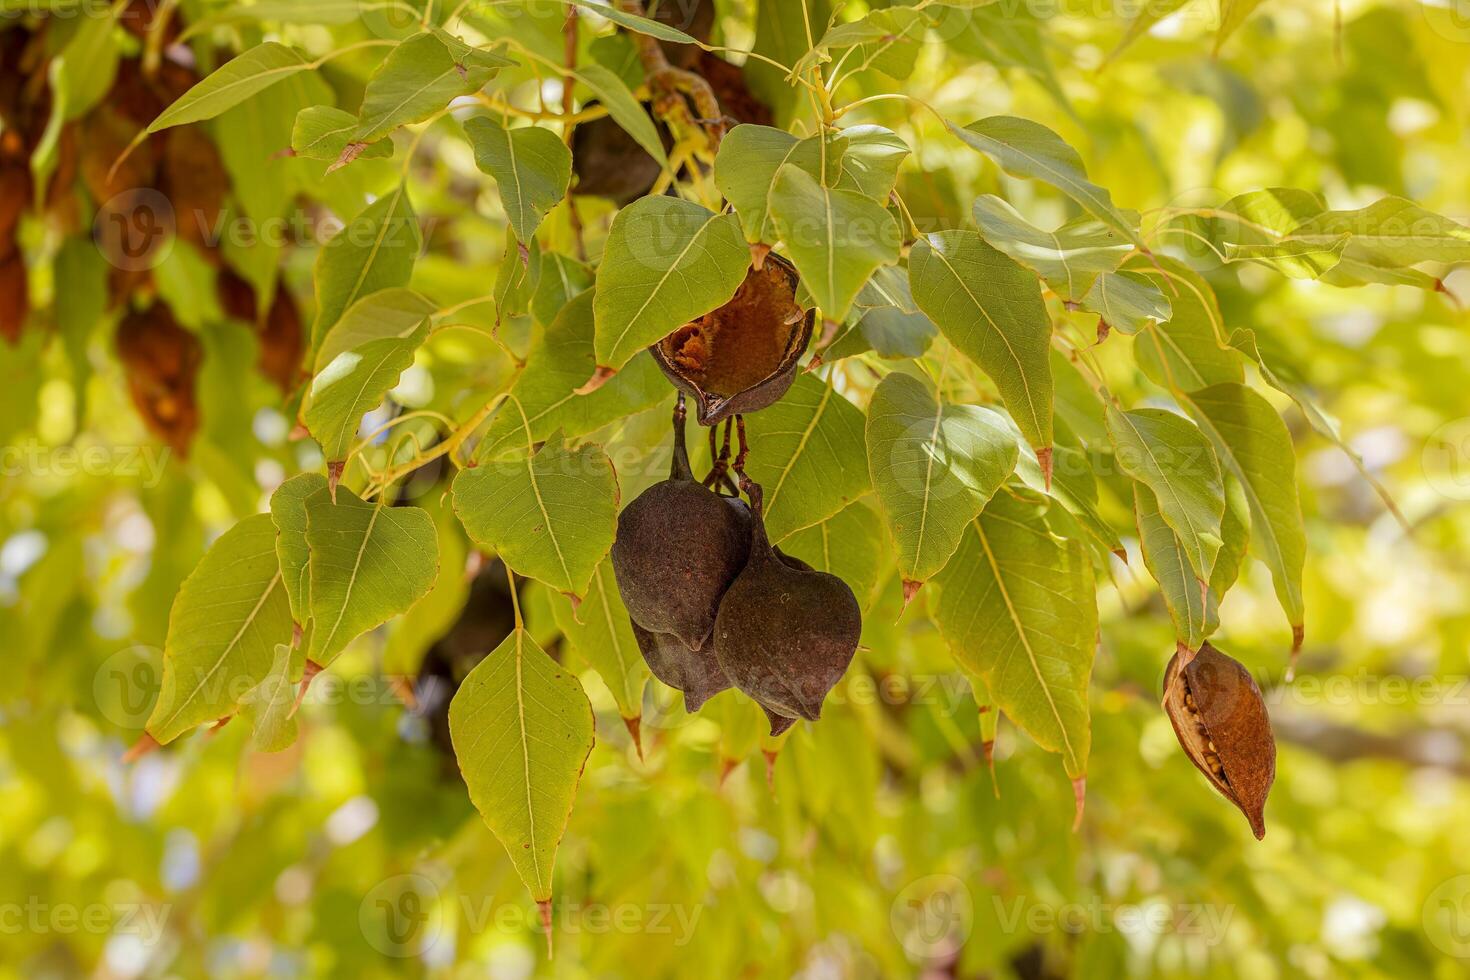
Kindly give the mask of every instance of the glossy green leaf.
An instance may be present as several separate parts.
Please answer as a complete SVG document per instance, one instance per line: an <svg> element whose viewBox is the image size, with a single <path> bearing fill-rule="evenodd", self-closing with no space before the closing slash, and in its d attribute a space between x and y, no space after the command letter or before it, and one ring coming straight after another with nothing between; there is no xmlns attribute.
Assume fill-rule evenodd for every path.
<svg viewBox="0 0 1470 980"><path fill-rule="evenodd" d="M271 667L260 682L241 697L240 712L251 728L251 744L255 750L265 752L279 752L293 744L298 736L298 724L294 714L297 675L292 672L298 661L304 661L297 651L287 644L276 644Z"/></svg>
<svg viewBox="0 0 1470 980"><path fill-rule="evenodd" d="M807 374L799 377L785 396L769 408L745 418L751 448L746 472L763 487L766 524L771 541L779 542L793 532L829 518L863 495L870 487L866 456L863 413L817 376Z"/></svg>
<svg viewBox="0 0 1470 980"><path fill-rule="evenodd" d="M464 122L465 129L475 153L476 164L481 171L495 178L507 217L519 240L527 242L534 238L543 219L565 196L571 178L572 158L570 150L562 139L550 130L533 126L508 130L488 117L476 117Z"/></svg>
<svg viewBox="0 0 1470 980"><path fill-rule="evenodd" d="M272 41L266 41L243 52L194 85L150 123L146 131L150 133L178 125L210 119L293 74L313 69L313 65L294 49Z"/></svg>
<svg viewBox="0 0 1470 980"><path fill-rule="evenodd" d="M291 148L297 157L332 162L340 159L348 144L353 141L358 125L357 116L333 106L313 105L302 109L296 116L291 135ZM395 149L390 140L380 140L360 148L356 157L363 159L391 157Z"/></svg>
<svg viewBox="0 0 1470 980"><path fill-rule="evenodd" d="M1072 199L1087 212L1117 232L1140 249L1146 248L1138 232L1138 215L1121 210L1114 205L1108 191L1088 180L1081 156L1054 131L1031 120L1008 116L991 116L962 128L947 124L952 133L972 148L991 157L1006 172L1018 177L1042 180Z"/></svg>
<svg viewBox="0 0 1470 980"><path fill-rule="evenodd" d="M739 216L747 241L774 244L779 236L770 217L770 199L777 173L785 164L796 166L814 178L825 173L825 183L832 184L840 178L846 141L841 138L828 140L825 149L818 137L799 138L783 130L765 126L746 124L734 127L721 142L714 168L716 186Z"/></svg>
<svg viewBox="0 0 1470 980"><path fill-rule="evenodd" d="M619 369L641 351L688 322L725 304L744 280L751 259L734 214L717 215L691 202L665 197L645 197L620 210L612 223L598 276L594 301L597 365Z"/></svg>
<svg viewBox="0 0 1470 980"><path fill-rule="evenodd" d="M868 463L872 484L897 551L899 571L907 583L923 583L939 571L952 556L964 532L1015 468L1018 449L1009 429L995 412L979 406L944 404L925 383L907 374L889 374L876 388L869 405L866 429Z"/></svg>
<svg viewBox="0 0 1470 980"><path fill-rule="evenodd" d="M325 336L316 354L313 372L318 375L339 355L378 340L412 338L421 331L426 334L430 326L430 317L436 310L435 304L422 295L404 287L391 287L364 296L347 309Z"/></svg>
<svg viewBox="0 0 1470 980"><path fill-rule="evenodd" d="M421 246L419 227L404 184L400 184L390 192L379 198L356 216L317 253L314 278L318 310L312 331L312 347L317 347L330 329L350 306L363 297L382 289L407 285Z"/></svg>
<svg viewBox="0 0 1470 980"><path fill-rule="evenodd" d="M1291 437L1281 417L1261 395L1241 384L1221 384L1187 394L1185 406L1214 446L1222 466L1240 481L1250 508L1251 550L1270 569L1278 598L1294 630L1302 629L1304 610L1302 583L1306 544L1296 484L1296 463Z"/></svg>
<svg viewBox="0 0 1470 980"><path fill-rule="evenodd" d="M979 518L969 524L957 552L935 580L940 592L933 616L956 658L969 670L982 677L997 707L1047 750L1061 754L1067 773L1075 779L1085 775L1091 736L1087 689L1097 641L1097 616L1093 568L1080 542L1054 537L1042 519L1046 509L1003 492L996 495Z"/></svg>
<svg viewBox="0 0 1470 980"><path fill-rule="evenodd" d="M304 627L309 619L310 580L308 568L309 548L306 537L307 524L306 499L328 485L326 477L317 473L302 473L283 482L272 494L270 505L271 517L277 531L276 550L293 618L298 626Z"/></svg>
<svg viewBox="0 0 1470 980"><path fill-rule="evenodd" d="M194 727L234 714L238 707L237 698L265 678L273 665L276 644L290 641L293 621L276 550L276 530L269 514L256 514L238 523L215 542L180 588L171 609L164 653L162 686L146 726L148 734L164 745Z"/></svg>
<svg viewBox="0 0 1470 980"><path fill-rule="evenodd" d="M1208 582L1221 542L1221 524L1225 505L1223 476L1211 443L1194 423L1182 415L1162 409L1139 409L1125 412L1109 406L1107 423L1119 470L1153 490L1162 519L1179 536L1182 547L1197 578Z"/></svg>
<svg viewBox="0 0 1470 980"><path fill-rule="evenodd" d="M586 598L575 610L565 597L554 598L552 606L557 625L576 651L597 671L612 694L623 719L639 719L642 713L642 697L645 684L651 675L637 645L626 609L620 597L609 559L604 559L594 571Z"/></svg>
<svg viewBox="0 0 1470 980"><path fill-rule="evenodd" d="M565 449L559 437L552 438L533 455L488 462L460 472L453 483L454 509L475 544L498 555L515 573L542 582L579 600L585 595L594 572L612 546L620 492L611 462L598 446Z"/></svg>
<svg viewBox="0 0 1470 980"><path fill-rule="evenodd" d="M431 517L422 508L387 506L383 501L365 502L340 485L334 499L330 489L320 489L306 499L307 541L310 551L310 606L313 623L307 658L326 667L357 637L409 609L431 589L440 571L436 532Z"/></svg>
<svg viewBox="0 0 1470 980"><path fill-rule="evenodd" d="M1053 435L1052 379L1048 354L1052 329L1035 277L988 244L974 231L949 231L926 236L916 243L910 253L909 272L915 301L959 351L979 365L994 381L1006 407L1033 448L1050 447Z"/></svg>
<svg viewBox="0 0 1470 980"><path fill-rule="evenodd" d="M662 139L650 116L624 82L613 72L599 64L587 64L572 70L572 76L592 90L601 104L606 107L611 118L665 169L669 166Z"/></svg>
<svg viewBox="0 0 1470 980"><path fill-rule="evenodd" d="M885 207L859 193L825 187L800 168L787 163L777 173L770 195L771 218L788 254L802 276L803 286L810 292L826 318L841 321L847 316L855 296L877 268L898 261L900 233L896 221Z"/></svg>
<svg viewBox="0 0 1470 980"><path fill-rule="evenodd" d="M1082 308L1098 314L1102 322L1108 327L1130 335L1153 323L1167 322L1172 317L1173 307L1168 298L1156 283L1141 274L1130 272L1100 274L1081 302Z"/></svg>
<svg viewBox="0 0 1470 980"><path fill-rule="evenodd" d="M472 802L503 847L536 902L550 902L556 851L567 824L580 776L594 742L592 709L577 678L546 655L522 628L516 630L469 673L449 706L449 724L454 750Z"/></svg>
<svg viewBox="0 0 1470 980"><path fill-rule="evenodd" d="M381 404L387 393L397 385L402 372L412 365L415 353L422 341L422 328L406 338L389 338L372 341L338 355L313 379L310 388L310 402L305 412L305 423L312 436L320 444L329 463L344 462L356 441L363 416Z"/></svg>
<svg viewBox="0 0 1470 980"><path fill-rule="evenodd" d="M1151 325L1139 330L1134 345L1134 355L1140 369L1150 380L1167 389L1186 391L1224 382L1240 382L1244 375L1240 356L1223 344L1224 322L1213 290L1205 280L1172 258L1160 257L1158 261L1165 274L1143 273L1169 300L1172 314L1166 323Z"/></svg>
<svg viewBox="0 0 1470 980"><path fill-rule="evenodd" d="M446 107L453 99L475 93L502 68L515 63L496 51L480 51L443 32L425 32L405 40L394 47L369 80L365 88L352 143L371 143L383 138L400 126L425 120Z"/></svg>
<svg viewBox="0 0 1470 980"><path fill-rule="evenodd" d="M1134 508L1144 564L1159 586L1175 628L1176 640L1192 650L1198 650L1208 634L1208 591L1194 571L1185 548L1179 537L1161 516L1156 495L1143 483L1134 483Z"/></svg>
<svg viewBox="0 0 1470 980"><path fill-rule="evenodd" d="M988 243L1045 280L1050 289L1065 301L1079 302L1092 289L1100 273L1114 272L1134 247L1117 232L1095 218L1085 217L1068 222L1053 231L1045 231L1033 225L1005 201L992 195L981 195L974 204L973 213L980 232Z"/></svg>
<svg viewBox="0 0 1470 980"><path fill-rule="evenodd" d="M575 393L595 369L593 295L586 291L566 304L559 315L542 331L528 355L526 367L516 379L510 391L516 402L508 401L498 408L477 448L476 460L493 460L512 452L524 454L529 444L542 442L558 430L573 439L655 404L669 394L669 385L650 354L641 351L608 382L586 394Z"/></svg>

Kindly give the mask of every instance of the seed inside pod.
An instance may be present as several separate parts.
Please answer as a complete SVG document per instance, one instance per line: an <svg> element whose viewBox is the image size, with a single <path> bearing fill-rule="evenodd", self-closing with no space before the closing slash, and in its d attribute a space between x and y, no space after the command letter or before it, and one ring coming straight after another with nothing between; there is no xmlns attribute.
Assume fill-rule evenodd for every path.
<svg viewBox="0 0 1470 980"><path fill-rule="evenodd" d="M732 299L723 306L679 328L651 348L654 358L674 385L694 398L698 423L708 427L732 415L753 412L776 402L789 388L796 376L797 362L808 345L815 322L815 310L803 310L796 298L799 278L793 265L780 256L769 255L759 269L752 267Z"/></svg>
<svg viewBox="0 0 1470 980"><path fill-rule="evenodd" d="M1236 805L1246 816L1257 839L1265 837L1264 807L1275 774L1275 744L1265 703L1258 686L1243 665L1206 643L1195 653L1182 648L1169 662L1165 675L1163 705L1186 755L1224 797Z"/></svg>

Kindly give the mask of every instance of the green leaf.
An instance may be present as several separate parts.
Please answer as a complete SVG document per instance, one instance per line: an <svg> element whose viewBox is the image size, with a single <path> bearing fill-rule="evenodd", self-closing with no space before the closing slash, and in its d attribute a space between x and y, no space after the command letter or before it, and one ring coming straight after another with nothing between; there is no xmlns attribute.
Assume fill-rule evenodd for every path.
<svg viewBox="0 0 1470 980"><path fill-rule="evenodd" d="M1217 56L1223 44L1245 21L1263 0L1220 0L1220 21L1216 32L1214 51Z"/></svg>
<svg viewBox="0 0 1470 980"><path fill-rule="evenodd" d="M1126 412L1110 406L1107 412L1107 424L1119 470L1153 490L1163 519L1177 535L1197 578L1208 582L1221 542L1221 523L1225 505L1223 477L1211 443L1194 423L1184 416L1162 409L1140 409Z"/></svg>
<svg viewBox="0 0 1470 980"><path fill-rule="evenodd" d="M597 278L594 302L597 364L617 370L644 349L690 321L727 303L743 281L750 265L750 255L734 214L717 215L692 202L666 197L643 197L617 212L610 231Z"/></svg>
<svg viewBox="0 0 1470 980"><path fill-rule="evenodd" d="M1006 172L1018 177L1042 180L1071 198L1088 213L1119 233L1142 251L1147 251L1138 231L1138 214L1120 210L1113 203L1108 191L1089 181L1080 155L1055 132L1031 120L1007 116L992 116L960 129L951 123L946 124L952 133L972 148L991 157Z"/></svg>
<svg viewBox="0 0 1470 980"><path fill-rule="evenodd" d="M358 123L357 117L347 111L328 105L314 105L301 109L296 116L291 135L291 147L297 157L330 162L339 160L354 136ZM393 156L394 148L391 141L380 140L360 148L357 154L358 158L385 158Z"/></svg>
<svg viewBox="0 0 1470 980"><path fill-rule="evenodd" d="M860 59L852 66L858 72L872 65L896 80L907 78L912 72L919 48L928 26L928 17L920 11L901 8L873 10L856 20L833 25L793 67L793 73L799 75L809 72L820 64L831 60L830 52L861 46Z"/></svg>
<svg viewBox="0 0 1470 980"><path fill-rule="evenodd" d="M1005 405L1029 443L1040 450L1051 446L1053 437L1052 379L1048 355L1052 326L1035 277L987 244L977 232L949 231L922 237L910 251L909 272L915 301L959 351L979 365L995 383Z"/></svg>
<svg viewBox="0 0 1470 980"><path fill-rule="evenodd" d="M1083 778L1091 743L1087 687L1097 641L1097 613L1093 567L1081 543L1051 535L1043 519L1045 508L1000 492L965 532L958 551L935 580L940 592L933 616L952 651L964 667L982 678L996 706L1048 751L1060 753L1069 776Z"/></svg>
<svg viewBox="0 0 1470 980"><path fill-rule="evenodd" d="M210 119L293 74L313 69L313 65L294 49L275 42L268 41L248 49L193 86L149 124L146 132L153 133L173 126Z"/></svg>
<svg viewBox="0 0 1470 980"><path fill-rule="evenodd" d="M313 624L307 656L312 662L326 667L357 637L409 609L431 589L440 571L436 532L430 515L421 508L365 502L340 485L334 501L331 489L319 489L306 500L307 527L306 536L310 551L310 607Z"/></svg>
<svg viewBox="0 0 1470 980"><path fill-rule="evenodd" d="M666 170L670 167L662 139L648 114L623 81L613 72L599 64L585 64L571 71L572 76L592 90L601 104L608 110L609 116Z"/></svg>
<svg viewBox="0 0 1470 980"><path fill-rule="evenodd" d="M424 506L434 523L441 570L431 591L392 623L382 654L381 669L385 676L410 677L417 675L430 648L449 633L466 611L471 579L467 572L468 542L453 512L447 495L435 494L426 497Z"/></svg>
<svg viewBox="0 0 1470 980"><path fill-rule="evenodd" d="M839 321L845 319L856 295L878 267L898 262L900 234L895 218L883 206L858 192L826 188L800 168L787 163L778 171L770 196L771 218L789 256L801 274L803 286L810 292L825 317Z"/></svg>
<svg viewBox="0 0 1470 980"><path fill-rule="evenodd" d="M978 406L943 404L923 381L894 372L881 381L869 403L866 433L870 477L889 530L897 546L899 569L907 586L915 587L935 575L953 555L968 524L975 519L1016 467L1018 448L1009 428L994 411Z"/></svg>
<svg viewBox="0 0 1470 980"><path fill-rule="evenodd" d="M596 277L589 267L573 258L554 252L546 252L541 255L541 264L536 279L536 286L530 301L530 311L538 324L550 325L571 300L593 287ZM591 308L589 304L588 311L588 331L589 357L596 357L591 353L592 331Z"/></svg>
<svg viewBox="0 0 1470 980"><path fill-rule="evenodd" d="M533 240L543 218L565 197L573 169L571 151L561 138L549 130L533 126L508 130L489 118L475 117L465 122L464 128L474 150L476 164L481 171L495 178L499 187L503 206L510 224L521 242Z"/></svg>
<svg viewBox="0 0 1470 980"><path fill-rule="evenodd" d="M552 896L553 869L557 847L565 831L580 777L594 741L592 708L577 678L549 658L523 629L517 629L469 673L449 706L449 728L454 749L473 804L502 845L535 901L548 904Z"/></svg>
<svg viewBox="0 0 1470 980"><path fill-rule="evenodd" d="M714 168L716 186L739 216L747 242L774 244L778 235L770 215L770 199L776 176L783 166L789 164L828 184L836 183L841 177L846 140L840 137L828 140L824 151L820 137L799 138L783 130L765 126L744 124L734 127L721 142Z"/></svg>
<svg viewBox="0 0 1470 980"><path fill-rule="evenodd" d="M446 107L453 99L475 93L502 68L516 63L498 53L477 50L442 32L425 32L405 40L393 48L366 85L358 117L358 125L352 136L352 143L372 143L385 137L400 126L425 120Z"/></svg>
<svg viewBox="0 0 1470 980"><path fill-rule="evenodd" d="M298 734L298 724L294 714L297 673L294 672L299 662L305 662L293 648L285 644L276 644L270 670L259 683L241 697L240 713L248 722L252 730L251 744L258 752L281 752L295 742Z"/></svg>
<svg viewBox="0 0 1470 980"><path fill-rule="evenodd" d="M887 545L880 520L876 512L864 502L856 501L824 520L787 536L781 543L782 551L807 563L817 570L836 575L849 585L864 611L871 609L876 597L880 571L887 561Z"/></svg>
<svg viewBox="0 0 1470 980"><path fill-rule="evenodd" d="M1259 394L1242 384L1220 384L1185 395L1185 406L1213 444L1223 468L1241 482L1249 505L1252 553L1266 564L1272 575L1278 598L1299 640L1304 616L1302 581L1306 544L1296 484L1296 461L1289 431L1275 409Z"/></svg>
<svg viewBox="0 0 1470 980"><path fill-rule="evenodd" d="M579 600L585 595L595 569L610 550L615 532L619 493L611 462L601 448L590 445L573 450L564 449L559 436L547 441L537 453L519 459L490 462L460 472L453 482L454 509L472 539L478 546L497 555L517 574L538 580Z"/></svg>
<svg viewBox="0 0 1470 980"><path fill-rule="evenodd" d="M868 491L870 484L867 466L863 414L827 383L809 373L801 375L782 399L763 411L745 417L750 447L747 473L763 487L765 520L771 541L780 542L790 534L831 517Z"/></svg>
<svg viewBox="0 0 1470 980"><path fill-rule="evenodd" d="M497 459L510 452L526 452L529 443L541 443L559 429L569 438L576 438L655 404L669 394L668 383L650 354L642 351L609 381L587 394L575 393L595 369L593 295L586 291L566 304L559 315L541 332L510 392L515 402L509 400L497 410L475 452L478 462Z"/></svg>
<svg viewBox="0 0 1470 980"><path fill-rule="evenodd" d="M312 332L312 345L315 349L345 310L362 297L384 288L407 285L421 245L419 227L408 196L406 184L399 184L395 189L376 200L350 221L317 254L314 276L318 309Z"/></svg>
<svg viewBox="0 0 1470 980"><path fill-rule="evenodd" d="M585 10L592 11L598 16L635 32L666 41L684 44L698 44L697 39L682 31L656 20L627 12L617 7L614 2L590 2L590 0L561 0Z"/></svg>
<svg viewBox="0 0 1470 980"><path fill-rule="evenodd" d="M309 497L328 486L326 477L316 473L302 473L283 482L272 495L270 503L271 517L277 532L276 551L293 618L297 626L304 627L309 620L310 580L308 571L309 549L306 536L307 524L306 502Z"/></svg>
<svg viewBox="0 0 1470 980"><path fill-rule="evenodd" d="M1243 328L1235 331L1230 338L1230 346L1242 352L1256 364L1262 380L1294 401L1314 431L1333 442L1351 461L1362 477L1377 493L1387 509L1407 528L1408 523L1387 489L1367 465L1360 454L1343 436L1337 420L1325 412L1311 395L1307 384L1298 378L1292 377L1273 367L1259 348L1255 331Z"/></svg>
<svg viewBox="0 0 1470 980"><path fill-rule="evenodd" d="M422 332L427 335L431 316L436 310L435 304L417 292L403 287L390 287L364 296L347 309L322 340L315 358L313 373L318 375L339 355L378 340L411 338Z"/></svg>
<svg viewBox="0 0 1470 980"><path fill-rule="evenodd" d="M1096 219L1089 217L1075 219L1050 232L1035 227L1005 201L992 195L983 195L974 203L973 212L979 230L988 243L1045 280L1050 289L1065 301L1078 302L1089 292L1100 274L1113 272L1134 248L1116 232Z"/></svg>
<svg viewBox="0 0 1470 980"><path fill-rule="evenodd" d="M1138 332L1134 345L1134 355L1143 374L1164 388L1177 391L1187 391L1223 382L1240 382L1244 376L1240 355L1223 345L1224 329L1223 318L1212 288L1205 280L1174 259L1159 256L1158 261L1165 274L1144 273L1168 295L1173 313L1168 322L1146 327Z"/></svg>
<svg viewBox="0 0 1470 980"><path fill-rule="evenodd" d="M1159 586L1175 628L1176 639L1192 650L1198 650L1208 634L1207 590L1194 571L1183 543L1162 517L1155 494L1143 483L1134 483L1135 514L1144 564Z"/></svg>
<svg viewBox="0 0 1470 980"><path fill-rule="evenodd" d="M386 394L397 385L402 372L412 365L415 353L422 340L422 329L409 337L376 340L338 355L313 379L310 388L310 401L304 416L306 427L321 446L329 463L336 464L346 460L355 440L364 415L381 404Z"/></svg>
<svg viewBox="0 0 1470 980"><path fill-rule="evenodd" d="M1107 326L1126 334L1134 334L1152 323L1168 322L1174 310L1168 298L1153 281L1138 273L1126 272L1100 274L1081 302L1081 307L1097 314Z"/></svg>
<svg viewBox="0 0 1470 980"><path fill-rule="evenodd" d="M874 125L860 125L841 130L841 138L846 140L846 150L840 157L841 175L836 184L837 189L855 191L878 202L886 204L897 182L898 170L911 151L903 139L889 129Z"/></svg>
<svg viewBox="0 0 1470 980"><path fill-rule="evenodd" d="M236 697L265 679L273 664L276 644L290 640L292 632L291 612L276 552L276 530L269 514L259 514L246 518L221 536L183 583L172 606L164 649L163 678L160 692L145 729L157 742L165 744L192 728L232 715L238 708Z"/></svg>
<svg viewBox="0 0 1470 980"><path fill-rule="evenodd" d="M643 690L650 674L633 634L628 614L619 594L609 559L604 559L593 573L586 600L575 611L569 601L560 597L553 601L552 608L557 625L576 651L596 670L612 693L620 714L625 719L641 718Z"/></svg>

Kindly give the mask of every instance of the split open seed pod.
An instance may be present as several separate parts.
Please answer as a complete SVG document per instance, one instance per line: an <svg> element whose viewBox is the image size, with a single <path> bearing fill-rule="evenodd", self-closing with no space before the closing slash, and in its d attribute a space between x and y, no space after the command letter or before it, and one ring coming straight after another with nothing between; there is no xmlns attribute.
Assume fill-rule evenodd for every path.
<svg viewBox="0 0 1470 980"><path fill-rule="evenodd" d="M1165 673L1163 705L1186 755L1220 793L1240 809L1247 818L1257 839L1265 837L1264 808L1275 773L1275 743L1265 703L1258 685L1243 665L1206 643L1195 653L1181 648L1170 661Z"/></svg>
<svg viewBox="0 0 1470 980"><path fill-rule="evenodd" d="M815 310L803 310L797 300L799 276L794 266L783 257L768 254L760 268L752 267L731 300L723 306L683 326L649 348L656 361L673 384L693 398L698 423L709 427L731 416L757 411L774 403L789 389L797 374L799 360L809 343L815 323Z"/></svg>

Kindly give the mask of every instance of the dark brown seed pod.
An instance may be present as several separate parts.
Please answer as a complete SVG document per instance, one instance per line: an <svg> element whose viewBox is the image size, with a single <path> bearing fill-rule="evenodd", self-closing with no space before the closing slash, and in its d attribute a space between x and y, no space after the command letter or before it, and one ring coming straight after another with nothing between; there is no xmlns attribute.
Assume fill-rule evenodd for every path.
<svg viewBox="0 0 1470 980"><path fill-rule="evenodd" d="M651 633L634 622L632 630L641 652L652 674L667 685L683 693L686 712L693 714L710 698L730 687L731 683L720 667L711 649L694 650L672 634Z"/></svg>
<svg viewBox="0 0 1470 980"><path fill-rule="evenodd" d="M772 718L772 734L784 729L776 718L817 720L825 697L844 674L855 653L861 634L861 612L851 589L841 579L785 557L770 545L764 525L760 487L747 481L742 484L751 498L753 529L748 562L724 596L715 625L714 644L718 663L736 686L763 706Z"/></svg>
<svg viewBox="0 0 1470 980"><path fill-rule="evenodd" d="M679 328L649 349L671 383L694 398L698 423L708 427L736 414L747 414L764 408L781 398L795 380L799 359L808 346L815 323L815 310L803 310L796 299L799 276L793 265L781 256L768 255L760 268L752 267L729 303Z"/></svg>
<svg viewBox="0 0 1470 980"><path fill-rule="evenodd" d="M0 279L0 338L13 347L18 343L30 311L27 272L23 257L18 247L9 242L0 243Z"/></svg>
<svg viewBox="0 0 1470 980"><path fill-rule="evenodd" d="M575 128L572 142L573 170L577 178L572 188L573 195L610 198L622 207L647 194L660 176L661 165L611 117L602 117L579 125ZM666 151L672 149L673 140L666 127L660 122L657 126Z"/></svg>
<svg viewBox="0 0 1470 980"><path fill-rule="evenodd" d="M1170 661L1165 673L1163 705L1186 755L1220 793L1243 812L1258 840L1265 836L1264 808L1275 773L1275 742L1264 700L1257 684L1243 665L1206 643L1195 653L1181 648Z"/></svg>
<svg viewBox="0 0 1470 980"><path fill-rule="evenodd" d="M695 651L701 650L712 632L722 596L746 563L750 541L749 524L724 498L701 485L692 475L685 446L683 404L676 413L673 463L670 478L644 491L620 513L611 555L615 578L631 619L648 632L672 634Z"/></svg>
<svg viewBox="0 0 1470 980"><path fill-rule="evenodd" d="M125 370L132 400L149 429L182 457L187 455L190 442L200 422L195 395L195 382L203 357L202 345L195 335L178 324L166 304L158 302L147 309L127 315L119 325L116 337L117 352Z"/></svg>

